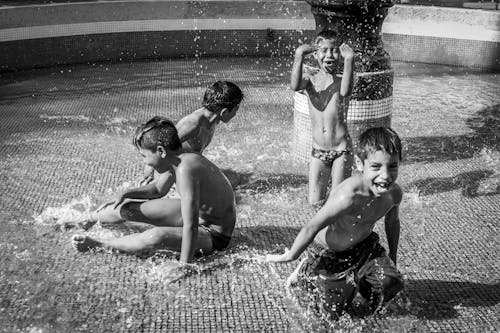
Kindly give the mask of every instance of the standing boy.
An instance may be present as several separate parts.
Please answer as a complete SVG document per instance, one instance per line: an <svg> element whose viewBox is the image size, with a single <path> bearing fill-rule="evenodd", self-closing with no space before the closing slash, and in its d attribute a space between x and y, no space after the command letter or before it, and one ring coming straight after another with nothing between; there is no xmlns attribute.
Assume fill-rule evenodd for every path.
<svg viewBox="0 0 500 333"><path fill-rule="evenodd" d="M354 52L346 43L339 45L336 34L330 30L318 34L314 45L304 44L297 48L291 75L291 90L296 91L304 90L308 97L313 140L312 157L309 168L309 204L315 204L325 200L329 179L333 190L345 177L350 175L352 163L352 145L348 132L346 121L349 99L353 84L353 70ZM319 72L309 77L303 77L303 65L304 57L313 52L319 66ZM341 56L344 60L344 68L342 78L336 75Z"/></svg>
<svg viewBox="0 0 500 333"><path fill-rule="evenodd" d="M192 261L194 251L200 250L205 254L226 248L229 244L236 220L235 199L231 185L222 172L202 155L185 150L182 146L175 126L170 120L160 117L154 117L137 129L133 139L134 144L143 158L145 164L150 166L160 174L152 183L117 194L115 202L99 211L90 213L86 218L78 221L70 221L60 222L67 227L75 226L87 229L99 221L104 224L121 223L125 221L146 222L154 227L143 232L116 238L102 240L83 235L74 235L71 242L77 251L86 251L93 248L108 248L130 253L162 248L180 252L180 262L185 263ZM171 179L175 179L175 183L181 199L172 199L162 198L169 189Z"/></svg>
<svg viewBox="0 0 500 333"><path fill-rule="evenodd" d="M220 121L227 123L235 116L244 97L240 88L234 83L227 81L217 81L208 87L205 92L202 103L202 107L189 114L180 120L176 125L183 148L190 150L194 152L202 153L212 140L216 126ZM151 167L146 166L144 172L144 176L140 183L143 185L151 182L154 178L154 171Z"/></svg>
<svg viewBox="0 0 500 333"><path fill-rule="evenodd" d="M313 280L313 288L318 288L318 280L328 280L328 276L341 276L354 283L358 291L358 299L369 303L374 308L391 299L403 288L402 275L396 270L397 251L400 231L399 208L403 193L400 187L396 182L401 155L401 141L395 132L388 128L380 127L367 130L359 138L358 150L355 158L357 168L360 172L343 181L339 186L332 190L326 202L310 222L301 229L291 248L280 255L268 255L267 260L273 262L286 262L296 260L307 247L314 241L321 250L302 261L289 279L293 283L297 278L304 281ZM385 216L385 229L389 250L388 256L379 242L379 237L373 230L375 222ZM352 299L353 295L343 295L347 299ZM349 290L348 286L344 286L343 290Z"/></svg>

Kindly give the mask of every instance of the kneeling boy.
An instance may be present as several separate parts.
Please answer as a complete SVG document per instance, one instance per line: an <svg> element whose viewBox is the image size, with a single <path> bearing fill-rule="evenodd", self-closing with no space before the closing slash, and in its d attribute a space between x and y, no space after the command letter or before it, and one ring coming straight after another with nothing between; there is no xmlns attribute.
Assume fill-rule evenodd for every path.
<svg viewBox="0 0 500 333"><path fill-rule="evenodd" d="M117 195L114 204L92 213L83 220L61 222L66 227L76 226L88 229L99 221L104 224L130 221L143 222L156 226L143 232L112 239L102 240L83 235L75 235L72 239L73 246L79 251L85 251L94 248L108 248L131 253L161 248L180 252L180 262L187 263L192 261L194 251L200 250L205 254L226 248L229 244L236 221L235 198L231 185L222 172L212 163L200 154L190 152L183 149L175 126L170 120L160 117L154 117L137 129L133 139L134 144L142 156L145 164L150 166L158 172L159 176L154 182L137 188L125 190ZM180 199L163 198L170 188L170 179L175 179L176 186L180 195Z"/></svg>
<svg viewBox="0 0 500 333"><path fill-rule="evenodd" d="M289 282L304 282L308 288L322 289L320 281L328 281L329 277L345 278L354 283L354 288L344 285L343 291L358 289L358 299L368 301L373 309L393 298L403 287L402 275L396 269L397 250L400 230L399 207L403 194L400 186L396 182L402 149L400 139L394 131L388 128L379 127L367 130L359 138L358 150L355 157L357 169L360 173L355 174L345 180L331 192L326 202L310 222L302 228L290 249L279 255L268 255L266 259L272 262L286 262L296 260L307 247L315 240L317 251L302 261L289 279ZM379 236L373 231L376 221L385 216L385 228L389 249L389 255L379 243ZM354 292L343 296L341 305L349 304Z"/></svg>

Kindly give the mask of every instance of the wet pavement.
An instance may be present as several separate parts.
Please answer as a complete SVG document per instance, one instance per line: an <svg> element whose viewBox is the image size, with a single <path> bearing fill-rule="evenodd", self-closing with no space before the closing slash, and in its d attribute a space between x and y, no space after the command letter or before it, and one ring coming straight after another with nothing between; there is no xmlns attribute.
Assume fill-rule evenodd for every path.
<svg viewBox="0 0 500 333"><path fill-rule="evenodd" d="M407 287L385 314L360 318L345 316L331 326L321 324L299 306L301 300L283 286L295 264L274 265L262 262L262 255L289 247L300 229L316 212L307 205L307 166L292 155L293 113L293 93L287 88L290 66L288 59L258 58L216 58L212 59L186 59L131 63L83 65L0 74L0 183L2 187L0 198L0 331L4 332L302 332L319 331L372 332L495 332L500 330L499 240L500 194L500 101L497 74L443 66L395 63L393 127L401 136L404 146L404 160L398 181L405 191L400 213L402 222L398 266L405 277ZM75 253L69 241L74 232L56 231L53 222L58 216L77 215L110 198L112 191L137 181L142 171L141 161L130 140L136 125L155 115L164 115L176 120L198 107L206 85L218 79L230 80L241 86L246 96L237 116L228 125L220 125L205 155L241 183L237 186L238 222L230 249L198 260L190 273L180 274L176 267L175 254L164 252L155 255L135 256L103 252ZM87 233L104 237L141 230L143 226L131 223L112 230L95 227ZM385 244L383 222L375 227Z"/></svg>

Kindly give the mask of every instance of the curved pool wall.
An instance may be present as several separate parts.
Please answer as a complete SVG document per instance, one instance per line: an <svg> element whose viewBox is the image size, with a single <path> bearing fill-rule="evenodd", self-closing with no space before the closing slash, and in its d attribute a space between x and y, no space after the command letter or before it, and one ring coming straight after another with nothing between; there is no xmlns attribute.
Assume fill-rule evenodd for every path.
<svg viewBox="0 0 500 333"><path fill-rule="evenodd" d="M310 40L314 35L315 23L308 4L304 1L210 1L103 1L59 4L0 7L0 71L9 71L37 67L46 67L64 64L193 56L291 56L296 46L302 41ZM476 67L491 70L499 70L500 15L499 11L487 11L466 9L397 5L391 8L382 28L385 47L393 60Z"/></svg>

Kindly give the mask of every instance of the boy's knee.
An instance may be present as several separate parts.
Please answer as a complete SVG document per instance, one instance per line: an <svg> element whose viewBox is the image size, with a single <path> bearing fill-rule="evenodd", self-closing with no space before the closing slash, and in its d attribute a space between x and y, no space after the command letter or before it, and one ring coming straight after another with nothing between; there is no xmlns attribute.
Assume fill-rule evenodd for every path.
<svg viewBox="0 0 500 333"><path fill-rule="evenodd" d="M396 296L400 291L404 289L404 281L401 279L396 278L392 277L386 277L383 282L384 297L385 301L388 301Z"/></svg>
<svg viewBox="0 0 500 333"><path fill-rule="evenodd" d="M395 297L404 287L404 283L402 279L391 277L386 276L382 281L382 290L378 289L383 293L385 303ZM374 295L374 288L366 279L362 279L358 284L360 294L366 299L371 299Z"/></svg>
<svg viewBox="0 0 500 333"><path fill-rule="evenodd" d="M390 277L391 281L392 279L391 284L399 291L403 289L404 289L404 283L403 279L391 278Z"/></svg>
<svg viewBox="0 0 500 333"><path fill-rule="evenodd" d="M104 223L114 223L123 220L121 216L120 217L120 213L119 209L115 209L112 204L110 204L106 206L97 210L96 209L95 215L99 222Z"/></svg>

